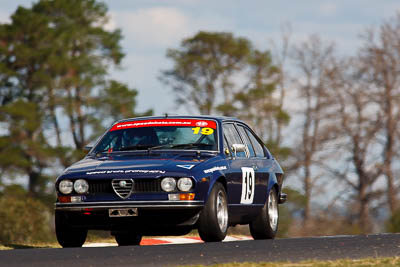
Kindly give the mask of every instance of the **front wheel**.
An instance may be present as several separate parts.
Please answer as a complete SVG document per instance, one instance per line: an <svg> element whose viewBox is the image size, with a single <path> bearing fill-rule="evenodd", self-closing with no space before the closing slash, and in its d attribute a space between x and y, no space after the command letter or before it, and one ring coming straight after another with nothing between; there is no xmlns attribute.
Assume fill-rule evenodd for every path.
<svg viewBox="0 0 400 267"><path fill-rule="evenodd" d="M198 229L200 237L204 242L215 242L222 241L226 236L228 228L228 212L227 197L226 192L224 187L220 182L216 182L211 192L207 202L202 211L200 215L199 221L199 225Z"/></svg>
<svg viewBox="0 0 400 267"><path fill-rule="evenodd" d="M57 239L59 243L63 248L72 247L81 247L85 242L87 235L87 229L75 228L69 227L66 223L65 217L61 212L57 211L56 210L55 217L55 230Z"/></svg>
<svg viewBox="0 0 400 267"><path fill-rule="evenodd" d="M272 188L269 193L268 198L265 204L260 213L255 220L250 223L250 232L252 236L255 240L260 239L274 239L276 235L278 228L279 215L278 206L278 200L276 188Z"/></svg>
<svg viewBox="0 0 400 267"><path fill-rule="evenodd" d="M128 246L139 245L142 239L142 236L132 232L116 232L114 235L115 239L119 246Z"/></svg>

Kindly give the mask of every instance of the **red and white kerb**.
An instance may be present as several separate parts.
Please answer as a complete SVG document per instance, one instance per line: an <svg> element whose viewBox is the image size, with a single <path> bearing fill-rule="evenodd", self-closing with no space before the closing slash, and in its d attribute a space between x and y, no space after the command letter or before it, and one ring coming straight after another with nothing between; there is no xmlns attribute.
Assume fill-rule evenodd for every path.
<svg viewBox="0 0 400 267"><path fill-rule="evenodd" d="M144 120L124 122L119 123L113 126L110 131L132 128L153 127L168 126L172 126L195 127L206 127L216 129L216 121L207 120L185 119L158 119L156 120Z"/></svg>

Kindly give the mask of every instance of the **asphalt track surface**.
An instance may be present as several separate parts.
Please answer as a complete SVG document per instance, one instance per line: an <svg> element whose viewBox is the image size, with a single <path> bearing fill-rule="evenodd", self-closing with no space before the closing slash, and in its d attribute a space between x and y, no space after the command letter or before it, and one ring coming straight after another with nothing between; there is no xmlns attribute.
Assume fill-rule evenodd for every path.
<svg viewBox="0 0 400 267"><path fill-rule="evenodd" d="M183 244L148 246L114 247L88 248L50 249L21 249L0 251L0 266L91 266L169 266L199 264L208 264L251 261L255 262L266 261L299 261L311 259L331 260L344 258L351 259L400 256L400 234L380 234L378 235L322 237L314 238L293 238L273 240L256 240L215 243Z"/></svg>

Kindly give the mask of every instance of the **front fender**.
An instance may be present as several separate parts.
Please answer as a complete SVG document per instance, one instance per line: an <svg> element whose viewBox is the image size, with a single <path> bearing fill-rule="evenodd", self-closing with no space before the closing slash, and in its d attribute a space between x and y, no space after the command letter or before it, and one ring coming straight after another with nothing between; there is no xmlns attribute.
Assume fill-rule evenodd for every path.
<svg viewBox="0 0 400 267"><path fill-rule="evenodd" d="M218 171L214 173L209 177L209 184L208 191L205 197L204 202L205 203L207 202L208 198L210 195L211 191L216 183L218 182L222 183L227 193L227 181L225 175L222 171Z"/></svg>

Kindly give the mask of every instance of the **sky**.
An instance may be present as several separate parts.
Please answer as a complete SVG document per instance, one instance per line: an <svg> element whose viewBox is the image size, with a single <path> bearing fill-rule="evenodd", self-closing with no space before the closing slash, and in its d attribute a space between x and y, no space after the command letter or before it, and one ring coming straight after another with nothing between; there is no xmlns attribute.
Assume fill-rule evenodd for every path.
<svg viewBox="0 0 400 267"><path fill-rule="evenodd" d="M360 34L369 27L379 26L384 20L394 16L400 9L400 0L385 0L381 1L371 0L339 0L335 1L323 0L283 1L261 0L167 0L105 0L109 10L110 22L105 26L110 30L118 28L122 30L123 37L122 46L126 56L122 64L122 70L113 70L111 74L112 78L119 80L138 90L138 107L136 111L154 110L155 116L167 113L172 114L191 112L185 109L176 107L172 90L158 80L162 70L166 70L172 67L172 62L165 57L168 48L178 48L181 41L196 34L199 30L212 31L226 31L231 32L236 36L246 37L260 49L271 49L271 40L278 42L282 24L290 23L292 29L291 44L298 44L312 34L319 34L323 40L334 41L340 52L347 54L354 54L360 44ZM0 23L10 22L9 17L19 5L27 7L31 6L32 0L0 0Z"/></svg>

